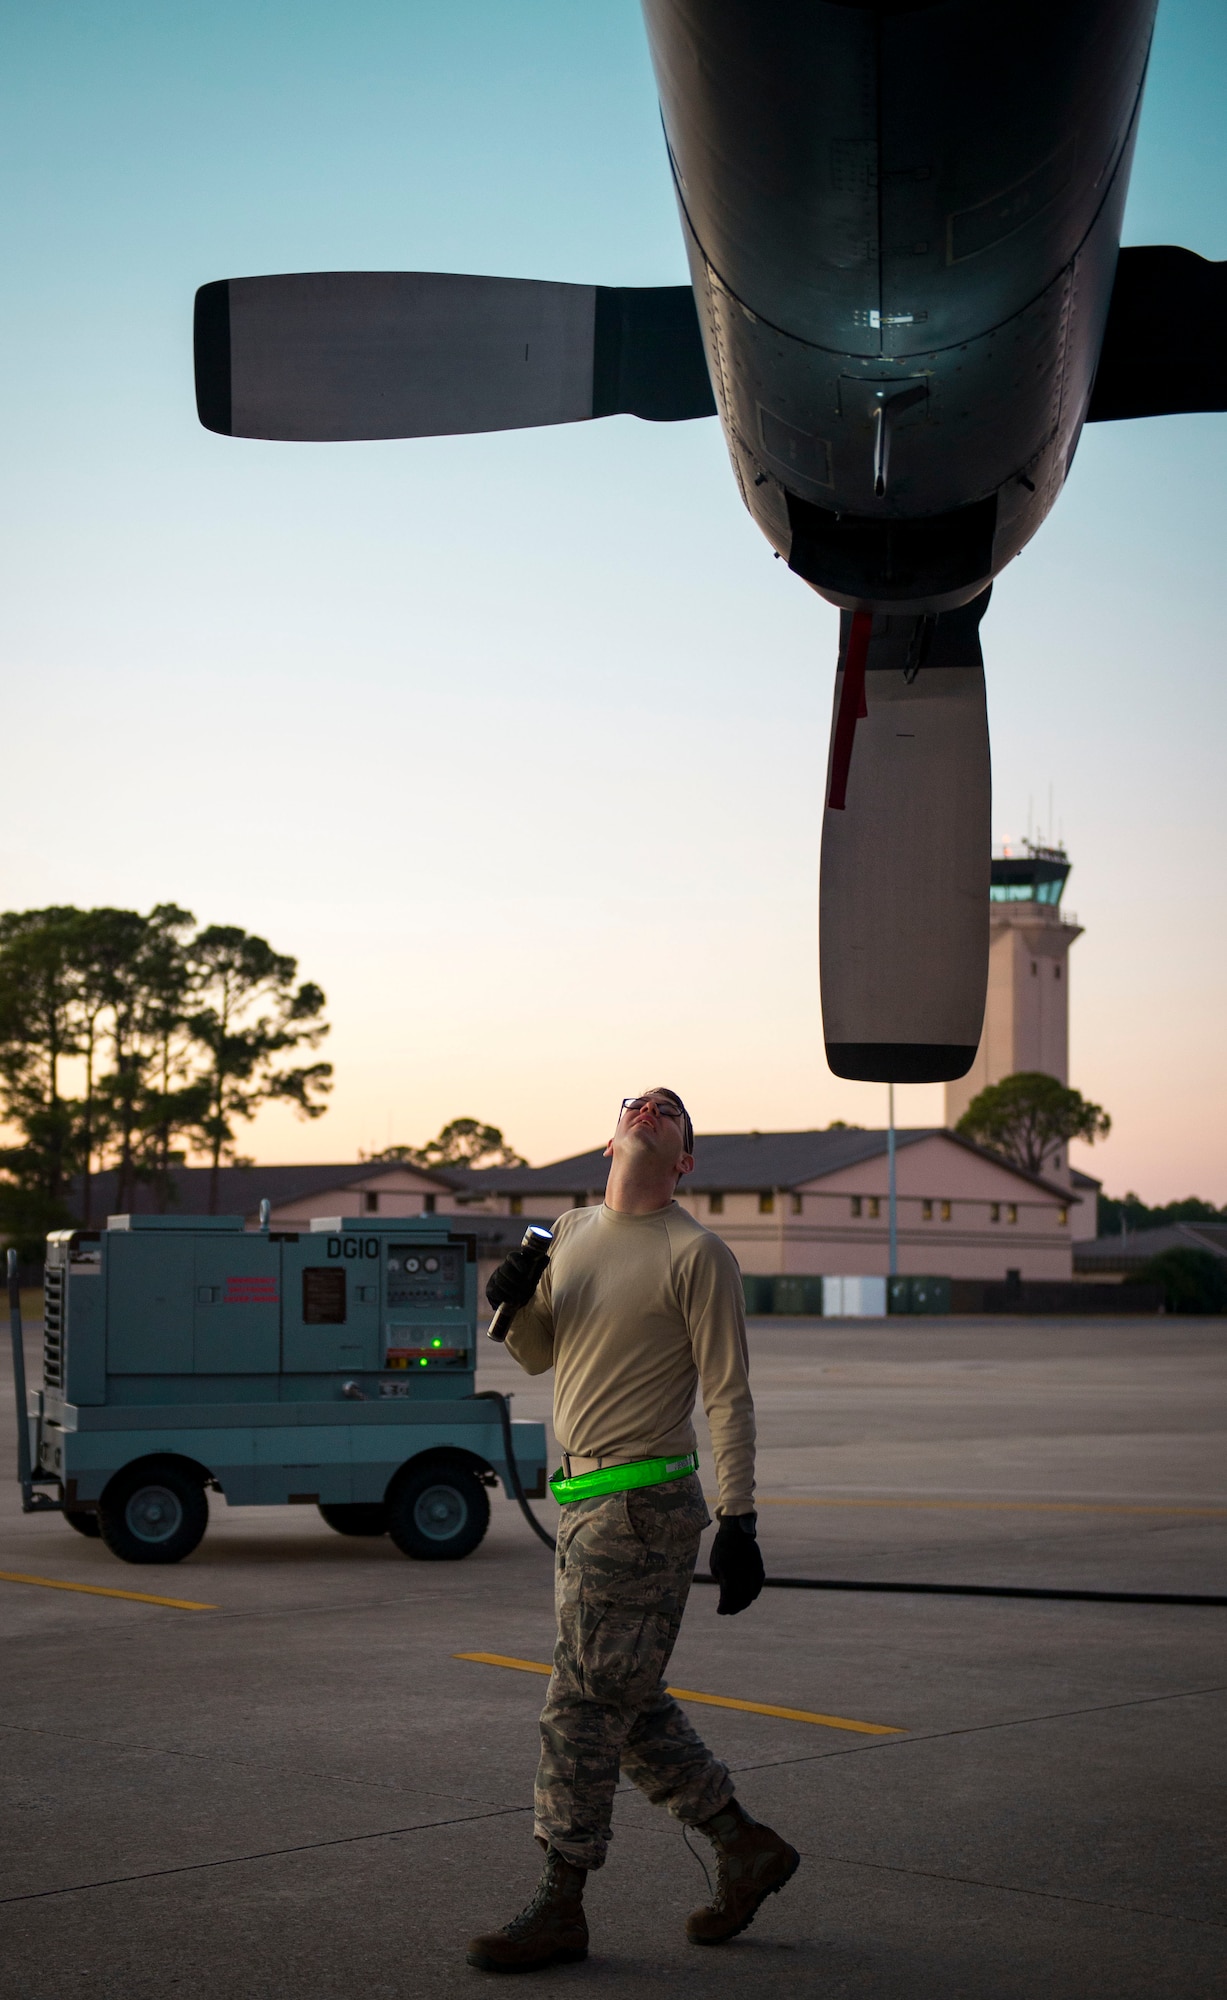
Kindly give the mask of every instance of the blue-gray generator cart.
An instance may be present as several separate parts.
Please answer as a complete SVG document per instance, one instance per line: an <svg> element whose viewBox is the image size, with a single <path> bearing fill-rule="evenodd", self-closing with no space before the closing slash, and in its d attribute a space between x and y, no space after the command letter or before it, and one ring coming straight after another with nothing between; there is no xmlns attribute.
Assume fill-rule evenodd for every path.
<svg viewBox="0 0 1227 2000"><path fill-rule="evenodd" d="M424 1560L457 1559L473 1552L488 1527L490 1485L541 1498L545 1494L546 1444L543 1424L511 1421L502 1397L475 1394L477 1267L475 1242L436 1217L316 1220L303 1232L249 1231L241 1217L119 1216L103 1230L60 1230L47 1239L43 1383L27 1397L28 1435L20 1440L26 1503L56 1505L33 1487L56 1489L67 1522L133 1564L178 1562L198 1546L208 1522L208 1488L222 1493L230 1505L312 1504L340 1534L389 1535L405 1555Z"/></svg>

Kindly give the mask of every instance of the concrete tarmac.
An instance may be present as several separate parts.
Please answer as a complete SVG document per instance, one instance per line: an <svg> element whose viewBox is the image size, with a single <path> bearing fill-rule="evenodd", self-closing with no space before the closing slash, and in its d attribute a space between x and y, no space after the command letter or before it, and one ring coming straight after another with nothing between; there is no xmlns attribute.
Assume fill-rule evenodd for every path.
<svg viewBox="0 0 1227 2000"><path fill-rule="evenodd" d="M15 1480L0 1486L0 1571L185 1600L198 1610L0 1580L1 2000L387 2000L480 1993L492 1980L463 1963L469 1933L507 1920L529 1897L539 1869L529 1806L544 1675L455 1658L468 1651L545 1664L552 1649L550 1558L501 1495L484 1545L461 1564L408 1563L388 1542L339 1538L309 1508L230 1509L215 1494L207 1539L182 1566L129 1568L52 1516L21 1517ZM1222 1860L1227 1730L1227 1609L769 1590L741 1617L718 1619L713 1589L695 1589L670 1675L674 1686L829 1719L815 1722L696 1702L692 1719L735 1771L741 1799L803 1850L802 1870L739 1940L718 1951L688 1946L681 1925L707 1890L677 1824L627 1787L618 1797L609 1865L589 1881L590 1959L522 1980L518 1992L609 1996L824 1996L824 2000L1201 2000L1227 1988L1227 1907ZM750 1331L760 1430L760 1535L769 1570L798 1576L1227 1593L1227 1320L756 1322ZM548 1415L548 1387L495 1352L483 1357L484 1386L516 1388L516 1415ZM0 1467L13 1465L11 1380L0 1398Z"/></svg>

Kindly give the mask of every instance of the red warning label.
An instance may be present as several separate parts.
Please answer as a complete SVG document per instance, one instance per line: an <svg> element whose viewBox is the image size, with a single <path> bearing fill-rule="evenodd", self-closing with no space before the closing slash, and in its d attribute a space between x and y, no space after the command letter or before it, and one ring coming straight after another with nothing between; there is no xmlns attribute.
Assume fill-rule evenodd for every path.
<svg viewBox="0 0 1227 2000"><path fill-rule="evenodd" d="M271 1276L227 1276L225 1283L225 1304L277 1304L279 1300L276 1278Z"/></svg>

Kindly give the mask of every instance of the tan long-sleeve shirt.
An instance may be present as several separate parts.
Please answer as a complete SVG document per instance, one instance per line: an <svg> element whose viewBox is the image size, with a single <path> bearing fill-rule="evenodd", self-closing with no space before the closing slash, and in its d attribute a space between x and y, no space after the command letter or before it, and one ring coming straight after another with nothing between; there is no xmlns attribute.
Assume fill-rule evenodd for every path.
<svg viewBox="0 0 1227 2000"><path fill-rule="evenodd" d="M699 1387L710 1427L721 1514L743 1514L753 1509L755 1431L741 1280L735 1257L722 1241L675 1204L646 1215L623 1214L604 1206L566 1212L555 1224L551 1259L532 1302L516 1314L506 1346L529 1375L554 1368L554 1430L563 1449L583 1456L629 1459L694 1451L693 1409Z"/></svg>

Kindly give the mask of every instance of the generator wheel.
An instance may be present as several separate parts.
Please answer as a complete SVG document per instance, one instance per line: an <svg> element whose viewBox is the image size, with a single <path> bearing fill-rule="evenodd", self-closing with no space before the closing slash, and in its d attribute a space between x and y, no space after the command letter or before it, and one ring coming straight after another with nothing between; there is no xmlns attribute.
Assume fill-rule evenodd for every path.
<svg viewBox="0 0 1227 2000"><path fill-rule="evenodd" d="M100 1536L115 1556L131 1564L171 1564L183 1560L197 1548L208 1525L208 1503L201 1480L182 1464L172 1461L147 1461L117 1473L108 1484L99 1503Z"/></svg>
<svg viewBox="0 0 1227 2000"><path fill-rule="evenodd" d="M317 1503L320 1516L337 1533L348 1536L378 1537L387 1533L389 1525L388 1508L385 1502L372 1503L343 1503L331 1504Z"/></svg>
<svg viewBox="0 0 1227 2000"><path fill-rule="evenodd" d="M487 1493L476 1473L461 1460L435 1460L417 1469L411 1465L394 1485L388 1500L388 1530L394 1543L407 1557L425 1561L458 1560L469 1555L482 1541L489 1523L490 1509Z"/></svg>
<svg viewBox="0 0 1227 2000"><path fill-rule="evenodd" d="M63 1518L70 1527L86 1538L95 1539L100 1537L101 1531L98 1514L94 1511L74 1510L63 1509Z"/></svg>

